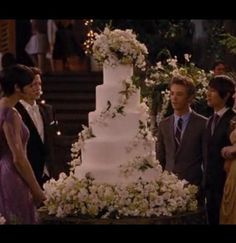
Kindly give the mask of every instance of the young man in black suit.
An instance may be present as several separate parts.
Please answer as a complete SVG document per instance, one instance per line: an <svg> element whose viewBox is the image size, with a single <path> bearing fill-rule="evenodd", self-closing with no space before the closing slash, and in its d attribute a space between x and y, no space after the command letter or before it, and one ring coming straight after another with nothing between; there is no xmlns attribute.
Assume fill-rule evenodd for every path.
<svg viewBox="0 0 236 243"><path fill-rule="evenodd" d="M221 154L222 148L231 144L229 139L230 127L230 121L236 114L232 108L234 103L233 95L235 91L235 86L232 80L228 76L222 75L217 75L210 80L208 88L207 97L207 101L209 106L213 108L214 113L208 120L207 124L205 144L206 152L206 160L204 177L205 179L205 188L207 204L207 208L208 220L210 224L219 224L219 218L220 208L226 176L226 172L224 170L224 159Z"/></svg>
<svg viewBox="0 0 236 243"><path fill-rule="evenodd" d="M27 97L21 100L16 104L15 108L19 111L26 126L28 127L30 134L29 140L27 146L27 151L28 157L34 171L36 178L41 186L44 184L47 179L57 176L56 168L57 168L56 162L54 159L54 143L57 136L56 134L57 130L56 126L57 122L55 121L52 106L38 102L36 102L40 97L42 93L41 72L39 68L31 67L35 75L35 78L32 84L35 88L35 93L31 98Z"/></svg>

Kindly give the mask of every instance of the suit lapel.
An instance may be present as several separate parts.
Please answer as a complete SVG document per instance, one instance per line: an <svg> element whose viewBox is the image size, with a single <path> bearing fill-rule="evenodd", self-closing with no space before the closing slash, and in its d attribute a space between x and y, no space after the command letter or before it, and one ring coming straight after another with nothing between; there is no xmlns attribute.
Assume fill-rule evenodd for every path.
<svg viewBox="0 0 236 243"><path fill-rule="evenodd" d="M174 134L174 115L171 115L170 117L168 130L169 136L170 145L169 145L171 149L171 151L175 151L176 149Z"/></svg>
<svg viewBox="0 0 236 243"><path fill-rule="evenodd" d="M182 146L183 143L184 145L187 141L187 138L188 140L190 136L191 138L191 133L194 129L195 126L194 121L195 117L194 112L193 110L190 114L190 116L186 127L183 133L182 138L180 142L180 144L177 151L175 152L177 153L181 150Z"/></svg>
<svg viewBox="0 0 236 243"><path fill-rule="evenodd" d="M223 115L220 119L218 123L216 124L214 132L218 130L218 127L220 127L221 123L224 123L224 120L227 120L231 113L231 109L228 109Z"/></svg>
<svg viewBox="0 0 236 243"><path fill-rule="evenodd" d="M231 114L232 110L230 109L228 109L223 115L220 119L218 123L216 124L213 134L211 134L211 132L210 133L210 136L213 137L216 135L219 130L218 127L220 127L226 122L224 121L229 119L228 118L232 113ZM210 123L211 125L210 121L209 124L208 131L210 131L211 131Z"/></svg>
<svg viewBox="0 0 236 243"><path fill-rule="evenodd" d="M42 105L39 104L38 107L39 105L39 109L43 122L44 130L43 128L44 132L44 140L46 140L46 136L47 138L46 133L46 127L47 121L45 112L42 106Z"/></svg>
<svg viewBox="0 0 236 243"><path fill-rule="evenodd" d="M193 132L194 125L194 121L193 123L194 117L193 110L190 114L190 116L186 127L182 136L181 142L179 147L183 146L181 145L184 144L184 139L185 141L188 137L189 140L189 134L192 130Z"/></svg>

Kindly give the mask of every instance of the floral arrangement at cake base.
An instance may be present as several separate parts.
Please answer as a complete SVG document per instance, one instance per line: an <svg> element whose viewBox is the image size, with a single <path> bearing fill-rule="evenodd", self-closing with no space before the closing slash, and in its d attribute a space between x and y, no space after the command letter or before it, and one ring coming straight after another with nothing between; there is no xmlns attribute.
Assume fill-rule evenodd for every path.
<svg viewBox="0 0 236 243"><path fill-rule="evenodd" d="M94 218L109 218L136 217L148 217L171 216L187 212L193 212L197 210L197 201L196 199L197 187L184 180L180 180L173 174L166 171L163 172L161 167L158 161L154 161L142 158L130 163L125 167L121 168L121 174L124 176L129 176L137 169L141 176L148 168L154 170L158 174L158 179L151 181L146 181L141 177L135 182L117 185L105 183L98 183L89 177L79 180L71 170L69 177L65 173L61 173L57 181L52 179L44 184L44 188L46 196L45 206L40 209L41 212L45 212L50 215L54 215L57 217L66 217L68 216Z"/></svg>

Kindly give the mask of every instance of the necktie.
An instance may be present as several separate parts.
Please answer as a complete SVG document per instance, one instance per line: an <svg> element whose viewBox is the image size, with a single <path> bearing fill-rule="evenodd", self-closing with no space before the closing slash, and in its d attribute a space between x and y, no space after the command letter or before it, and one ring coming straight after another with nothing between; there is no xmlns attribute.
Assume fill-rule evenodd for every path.
<svg viewBox="0 0 236 243"><path fill-rule="evenodd" d="M38 105L34 105L32 106L31 107L31 112L33 121L38 132L42 140L43 142L44 140L44 135L43 126L42 119L40 114Z"/></svg>
<svg viewBox="0 0 236 243"><path fill-rule="evenodd" d="M213 117L212 123L211 126L211 134L213 135L215 128L218 122L220 117L219 116L216 112Z"/></svg>
<svg viewBox="0 0 236 243"><path fill-rule="evenodd" d="M38 107L36 105L32 105L34 106L31 106L31 113L33 117L32 116L35 125L39 131L38 119L37 115Z"/></svg>
<svg viewBox="0 0 236 243"><path fill-rule="evenodd" d="M177 150L180 144L181 140L182 127L183 119L181 118L179 118L178 121L176 128L175 136L176 150Z"/></svg>

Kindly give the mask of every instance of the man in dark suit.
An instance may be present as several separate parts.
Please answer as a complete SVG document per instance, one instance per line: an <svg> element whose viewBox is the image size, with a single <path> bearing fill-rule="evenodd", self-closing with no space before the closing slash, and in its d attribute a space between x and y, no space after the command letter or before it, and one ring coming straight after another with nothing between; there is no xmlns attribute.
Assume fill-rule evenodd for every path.
<svg viewBox="0 0 236 243"><path fill-rule="evenodd" d="M226 146L231 145L229 138L230 128L230 121L236 114L232 109L234 102L233 95L235 91L235 87L233 81L228 77L224 75L218 75L211 79L209 83L207 95L207 99L208 105L214 109L214 114L209 118L207 123L206 138L206 146L205 144L206 152L206 157L205 174L204 176L207 205L208 220L210 224L219 224L219 217L221 201L223 193L223 190L226 178L226 174L224 170L224 159L221 154L221 149Z"/></svg>
<svg viewBox="0 0 236 243"><path fill-rule="evenodd" d="M34 171L36 177L41 187L46 180L57 175L56 168L56 162L54 159L54 144L56 137L56 127L57 123L54 118L54 114L51 106L46 104L38 103L35 101L39 99L42 92L41 79L41 73L39 69L32 67L32 69L35 74L35 78L32 84L35 86L35 94L31 98L27 97L23 100L23 99L18 102L15 107L20 113L25 124L29 128L30 135L27 146L27 151L28 157Z"/></svg>
<svg viewBox="0 0 236 243"><path fill-rule="evenodd" d="M202 180L203 154L203 141L205 128L207 119L199 114L193 111L190 107L195 94L195 88L192 80L183 76L173 77L170 86L170 98L174 113L160 122L158 130L157 145L157 158L160 162L163 168L164 169L174 173L181 179L185 179L191 183L197 185L201 190Z"/></svg>

